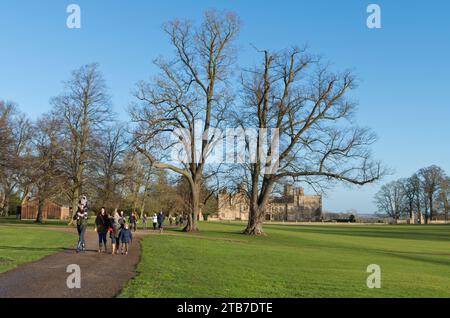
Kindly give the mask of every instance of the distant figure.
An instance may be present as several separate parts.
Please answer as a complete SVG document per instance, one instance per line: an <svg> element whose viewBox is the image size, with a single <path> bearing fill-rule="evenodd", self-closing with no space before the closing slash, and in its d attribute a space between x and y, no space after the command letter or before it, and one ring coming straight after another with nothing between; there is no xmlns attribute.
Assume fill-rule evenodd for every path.
<svg viewBox="0 0 450 318"><path fill-rule="evenodd" d="M153 223L153 230L156 231L158 221L158 217L156 213L153 215L152 221Z"/></svg>
<svg viewBox="0 0 450 318"><path fill-rule="evenodd" d="M21 219L21 206L16 206L16 219Z"/></svg>
<svg viewBox="0 0 450 318"><path fill-rule="evenodd" d="M172 225L173 220L171 215L168 216L169 222L169 224Z"/></svg>
<svg viewBox="0 0 450 318"><path fill-rule="evenodd" d="M158 214L158 219L157 217L158 223L158 227L160 232L162 233L163 231L163 226L165 218L165 217L162 211Z"/></svg>
<svg viewBox="0 0 450 318"><path fill-rule="evenodd" d="M127 255L128 255L129 247L129 245L132 241L132 233L130 229L129 228L128 224L125 224L120 234L121 250L122 254Z"/></svg>
<svg viewBox="0 0 450 318"><path fill-rule="evenodd" d="M184 220L183 219L183 215L179 215L177 223L179 223L176 225L180 226L183 225Z"/></svg>
<svg viewBox="0 0 450 318"><path fill-rule="evenodd" d="M121 211L120 214L119 223L121 227L122 230L126 222L125 216L123 211Z"/></svg>
<svg viewBox="0 0 450 318"><path fill-rule="evenodd" d="M144 214L142 219L143 225L143 230L147 230L147 220L148 222L147 214Z"/></svg>
<svg viewBox="0 0 450 318"><path fill-rule="evenodd" d="M135 232L136 232L137 224L137 220L135 212L132 212L129 218L129 223L132 231Z"/></svg>
<svg viewBox="0 0 450 318"><path fill-rule="evenodd" d="M106 211L105 207L102 207L100 212L97 216L95 222L95 231L97 232L99 240L99 245L98 252L101 253L103 249L103 245L105 254L107 251L107 234L110 226L110 222L109 217Z"/></svg>

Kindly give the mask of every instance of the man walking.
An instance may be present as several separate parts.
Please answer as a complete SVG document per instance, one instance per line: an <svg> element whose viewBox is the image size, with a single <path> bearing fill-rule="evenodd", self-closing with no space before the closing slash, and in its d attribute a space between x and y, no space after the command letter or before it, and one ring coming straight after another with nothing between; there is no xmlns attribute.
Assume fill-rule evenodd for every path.
<svg viewBox="0 0 450 318"><path fill-rule="evenodd" d="M87 228L88 222L88 218L87 205L81 203L81 200L79 205L77 213L75 214L73 219L76 220L77 229L79 237L77 248L77 253L81 252L86 250L85 243L85 233Z"/></svg>

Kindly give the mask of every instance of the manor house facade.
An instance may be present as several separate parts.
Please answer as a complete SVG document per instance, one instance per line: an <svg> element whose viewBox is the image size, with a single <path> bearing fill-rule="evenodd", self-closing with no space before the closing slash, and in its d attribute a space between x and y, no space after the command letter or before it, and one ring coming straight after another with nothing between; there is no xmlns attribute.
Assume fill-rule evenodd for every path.
<svg viewBox="0 0 450 318"><path fill-rule="evenodd" d="M283 196L272 196L265 211L265 219L268 221L320 221L322 216L322 195L304 195L304 188L298 188L291 186L285 186ZM226 190L218 194L218 213L217 218L220 220L248 220L249 214L249 201L246 194L243 190L239 190L235 193L231 193Z"/></svg>

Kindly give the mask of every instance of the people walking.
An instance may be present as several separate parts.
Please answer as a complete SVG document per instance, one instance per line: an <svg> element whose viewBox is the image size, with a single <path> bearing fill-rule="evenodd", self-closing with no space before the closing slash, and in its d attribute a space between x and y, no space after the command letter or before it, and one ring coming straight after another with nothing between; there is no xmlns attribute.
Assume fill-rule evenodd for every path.
<svg viewBox="0 0 450 318"><path fill-rule="evenodd" d="M127 224L125 224L123 229L121 231L120 235L121 249L121 253L125 255L128 255L129 250L129 246L131 243L133 238L131 230L129 229L129 225Z"/></svg>
<svg viewBox="0 0 450 318"><path fill-rule="evenodd" d="M153 230L156 231L158 222L158 217L156 213L153 215L152 221L153 223Z"/></svg>
<svg viewBox="0 0 450 318"><path fill-rule="evenodd" d="M160 211L160 213L158 215L157 219L158 223L158 227L161 234L163 231L163 226L165 218L165 217L162 211Z"/></svg>
<svg viewBox="0 0 450 318"><path fill-rule="evenodd" d="M108 214L106 213L106 209L102 206L101 210L97 216L95 222L95 231L97 232L99 240L99 246L98 251L100 254L103 250L103 247L106 254L107 250L107 234L110 226L110 222Z"/></svg>

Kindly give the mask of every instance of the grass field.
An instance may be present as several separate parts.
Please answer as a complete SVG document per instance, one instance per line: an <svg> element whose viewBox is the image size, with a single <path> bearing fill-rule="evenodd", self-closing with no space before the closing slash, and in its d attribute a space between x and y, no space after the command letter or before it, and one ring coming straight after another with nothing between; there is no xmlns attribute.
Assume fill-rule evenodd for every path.
<svg viewBox="0 0 450 318"><path fill-rule="evenodd" d="M37 226L24 226L14 225L4 226L0 225L0 273L11 269L20 264L37 260L43 257L57 252L67 247L73 246L76 241L76 235L68 233L38 229Z"/></svg>
<svg viewBox="0 0 450 318"><path fill-rule="evenodd" d="M311 297L450 297L450 226L442 225L421 226L363 225L315 225L307 226L269 225L265 226L268 237L247 237L238 233L244 228L242 224L202 223L200 234L185 234L173 229L164 235L154 235L144 238L142 260L138 268L139 275L123 291L120 297ZM365 285L368 274L366 270L369 264L378 264L381 268L381 289L370 289Z"/></svg>

